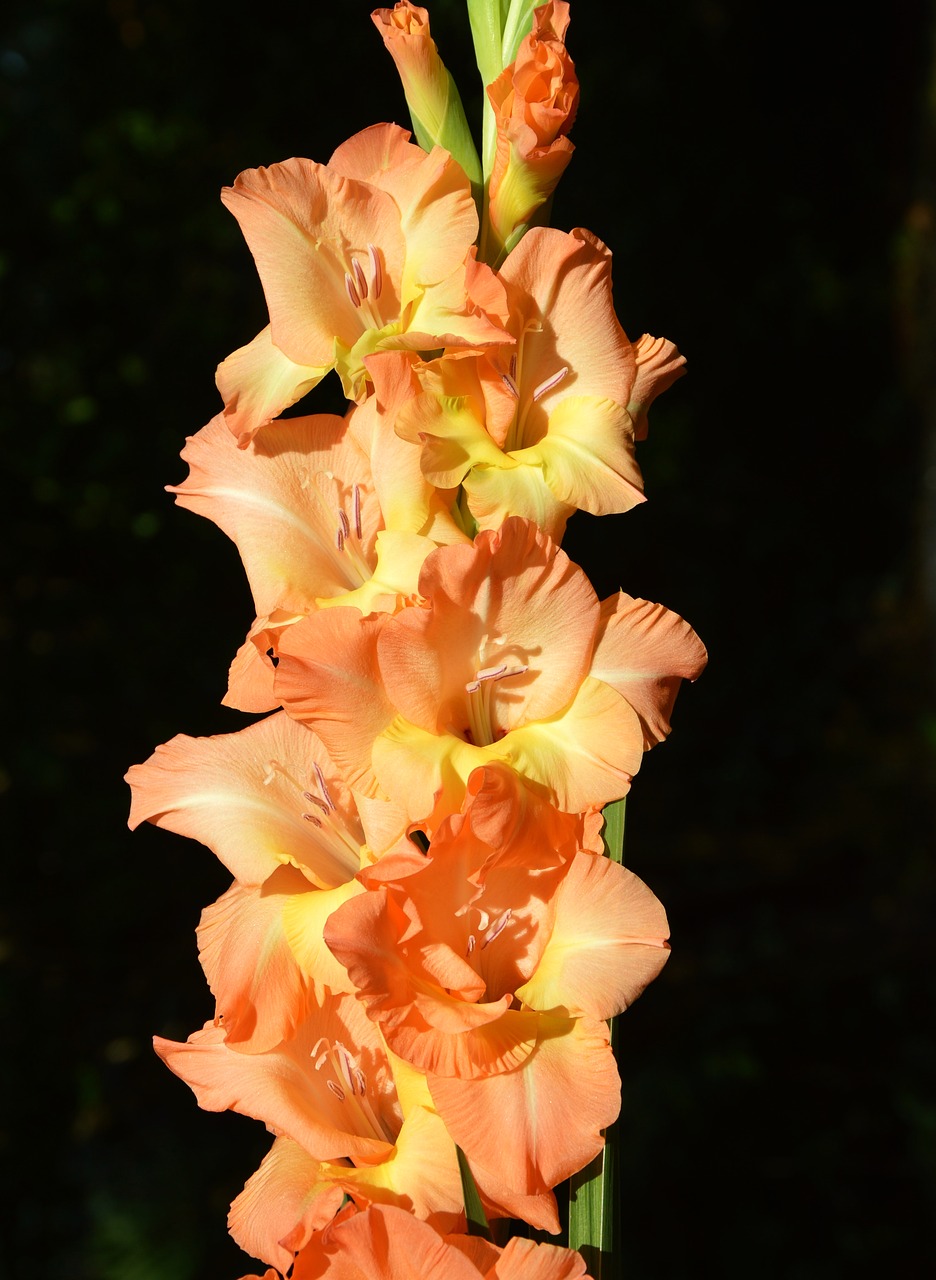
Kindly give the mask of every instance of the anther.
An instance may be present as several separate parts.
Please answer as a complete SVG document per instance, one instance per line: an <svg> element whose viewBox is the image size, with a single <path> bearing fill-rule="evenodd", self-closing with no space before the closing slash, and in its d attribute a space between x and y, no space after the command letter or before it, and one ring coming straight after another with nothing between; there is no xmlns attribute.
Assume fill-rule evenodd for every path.
<svg viewBox="0 0 936 1280"><path fill-rule="evenodd" d="M519 392L513 377L508 374L502 374L502 380L507 389L513 397L515 399L519 400Z"/></svg>
<svg viewBox="0 0 936 1280"><path fill-rule="evenodd" d="M497 667L484 668L478 671L474 680L465 685L466 692L474 693L479 692L482 682L497 680L523 674L529 669L526 665L510 668L503 664Z"/></svg>
<svg viewBox="0 0 936 1280"><path fill-rule="evenodd" d="M327 1080L326 1083L329 1089L340 1102L344 1102L346 1098L345 1093L337 1083L331 1080Z"/></svg>
<svg viewBox="0 0 936 1280"><path fill-rule="evenodd" d="M323 771L316 761L313 765L316 777L328 808L333 811L337 808L330 794Z"/></svg>
<svg viewBox="0 0 936 1280"><path fill-rule="evenodd" d="M555 387L565 378L569 371L568 367L564 366L555 374L543 382L534 390L532 398L534 402L538 400L544 395Z"/></svg>
<svg viewBox="0 0 936 1280"><path fill-rule="evenodd" d="M369 244L368 248L371 270L371 291L374 299L379 298L382 288L382 273L379 255L377 249L373 244Z"/></svg>
<svg viewBox="0 0 936 1280"><path fill-rule="evenodd" d="M510 367L510 377L515 383L517 374L518 360L516 352L513 352L511 356Z"/></svg>
<svg viewBox="0 0 936 1280"><path fill-rule="evenodd" d="M309 821L318 828L322 828L323 825L320 819L314 815L309 813L303 813L302 815L303 819Z"/></svg>
<svg viewBox="0 0 936 1280"><path fill-rule="evenodd" d="M355 532L358 539L361 539L363 535L362 525L361 504L361 493L360 486L355 484L353 488L353 502L354 522Z"/></svg>
<svg viewBox="0 0 936 1280"><path fill-rule="evenodd" d="M339 527L336 531L336 547L339 552L343 552L345 539L341 528Z"/></svg>
<svg viewBox="0 0 936 1280"><path fill-rule="evenodd" d="M302 794L304 799L315 804L326 813L330 812L329 805L320 797L317 796L305 790Z"/></svg>
<svg viewBox="0 0 936 1280"><path fill-rule="evenodd" d="M357 308L361 307L361 299L350 274L347 271L344 278L347 292L353 306Z"/></svg>
<svg viewBox="0 0 936 1280"><path fill-rule="evenodd" d="M508 909L492 927L486 934L482 943L482 949L486 948L488 944L495 940L507 925L511 917L511 909Z"/></svg>
<svg viewBox="0 0 936 1280"><path fill-rule="evenodd" d="M345 538L350 537L350 523L347 515L343 509L339 508L338 515L341 530Z"/></svg>
<svg viewBox="0 0 936 1280"><path fill-rule="evenodd" d="M474 935L469 935L466 953L469 957L472 954L475 948L476 942Z"/></svg>
<svg viewBox="0 0 936 1280"><path fill-rule="evenodd" d="M355 282L357 287L357 291L362 299L366 299L368 295L368 287L366 278L358 260L352 257L352 266Z"/></svg>

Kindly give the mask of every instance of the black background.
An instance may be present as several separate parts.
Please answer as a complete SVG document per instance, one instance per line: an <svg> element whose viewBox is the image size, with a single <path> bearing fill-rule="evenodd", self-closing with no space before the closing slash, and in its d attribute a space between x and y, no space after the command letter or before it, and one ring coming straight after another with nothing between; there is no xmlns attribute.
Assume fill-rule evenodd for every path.
<svg viewBox="0 0 936 1280"><path fill-rule="evenodd" d="M675 949L662 978L622 1021L624 1260L628 1280L679 1280L705 1274L828 1280L930 1265L936 1167L933 1018L936 474L934 156L931 9L915 0L867 27L853 5L771 6L724 0L614 6L578 0L568 40L583 84L574 159L555 200L554 225L589 227L614 249L617 310L628 332L671 336L689 358L690 374L657 403L640 457L651 502L622 518L574 518L565 544L605 595L619 586L683 612L710 646L710 669L679 698L672 740L648 757L629 800L627 860L667 904ZM407 123L401 89L364 4L311 6L9 0L0 44L3 338L5 738L0 772L7 829L0 928L2 1171L0 1274L13 1280L226 1280L250 1269L226 1236L224 1212L269 1143L255 1121L204 1113L150 1052L152 1032L183 1038L213 1012L193 944L199 910L227 886L226 872L202 847L150 828L128 834L123 771L175 733L232 732L244 719L220 707L227 665L253 614L235 549L213 525L176 509L161 487L184 477L179 448L218 408L213 367L266 322L261 290L239 231L216 197L241 169L299 154L324 160L345 137L382 118ZM433 30L475 120L478 112L466 15L457 2L432 5ZM333 379L315 393L314 410L341 410Z"/></svg>

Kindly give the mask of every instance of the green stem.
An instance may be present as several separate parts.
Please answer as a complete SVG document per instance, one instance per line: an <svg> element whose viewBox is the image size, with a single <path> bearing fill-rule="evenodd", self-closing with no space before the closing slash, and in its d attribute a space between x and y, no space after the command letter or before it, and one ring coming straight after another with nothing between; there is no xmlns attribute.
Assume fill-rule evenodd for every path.
<svg viewBox="0 0 936 1280"><path fill-rule="evenodd" d="M590 1164L570 1179L569 1247L582 1253L592 1280L623 1280L623 1267L619 1243L615 1250L616 1184L617 1138L618 1126L614 1125L606 1134L604 1147ZM603 837L606 855L613 861L623 865L625 802L623 798L605 807ZM610 1026L612 1051L617 1055L618 1019L612 1019Z"/></svg>

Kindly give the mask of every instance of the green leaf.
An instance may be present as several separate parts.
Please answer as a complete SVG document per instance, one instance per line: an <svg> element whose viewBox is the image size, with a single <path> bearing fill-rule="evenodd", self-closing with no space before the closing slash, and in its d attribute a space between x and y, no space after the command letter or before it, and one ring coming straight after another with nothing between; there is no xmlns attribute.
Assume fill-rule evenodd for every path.
<svg viewBox="0 0 936 1280"><path fill-rule="evenodd" d="M475 1182L466 1157L460 1147L456 1147L469 1235L480 1236L490 1240L491 1233Z"/></svg>

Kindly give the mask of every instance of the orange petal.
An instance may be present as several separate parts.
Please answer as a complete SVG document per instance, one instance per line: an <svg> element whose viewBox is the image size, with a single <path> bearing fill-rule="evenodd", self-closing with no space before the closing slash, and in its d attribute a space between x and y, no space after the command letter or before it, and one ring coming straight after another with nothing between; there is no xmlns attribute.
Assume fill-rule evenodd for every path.
<svg viewBox="0 0 936 1280"><path fill-rule="evenodd" d="M249 887L236 883L214 904L203 911L197 931L200 959L217 1005L216 1020L222 1021L228 1045L246 1053L263 1053L290 1036L306 1011L307 984L284 933L283 909L294 895L308 892L308 880L292 867L279 867L262 887Z"/></svg>
<svg viewBox="0 0 936 1280"><path fill-rule="evenodd" d="M234 734L195 739L182 734L160 747L144 764L133 766L125 777L132 789L130 829L145 820L207 844L242 884L261 884L282 864L296 865L311 882L325 888L351 880L359 869L362 834L353 803L320 742L312 732L279 713ZM336 807L319 826L304 816L311 811L313 817L327 806L307 796L321 794L315 763L327 780Z"/></svg>
<svg viewBox="0 0 936 1280"><path fill-rule="evenodd" d="M258 432L250 449L237 449L219 416L188 441L181 457L190 464L190 474L180 486L170 486L178 504L214 521L237 545L246 570L258 615L268 615L275 609L310 613L317 599L353 591L370 578L375 562L374 541L381 517L367 458L354 440L348 436L345 420L335 415L318 415L279 422Z"/></svg>
<svg viewBox="0 0 936 1280"><path fill-rule="evenodd" d="M340 1187L321 1179L322 1164L289 1139L278 1137L258 1169L231 1205L228 1221L230 1233L239 1247L252 1256L276 1266L285 1274L293 1262L295 1253L303 1248L315 1232L326 1227L340 1207L343 1198Z"/></svg>
<svg viewBox="0 0 936 1280"><path fill-rule="evenodd" d="M377 665L376 651L379 634L389 619L381 613L364 619L355 608L333 608L308 618L285 632L279 645L275 689L289 715L315 726L341 773L350 786L372 796L378 793L370 759L374 742L395 713L385 694Z"/></svg>
<svg viewBox="0 0 936 1280"><path fill-rule="evenodd" d="M429 1083L433 1099L449 1131L496 1200L499 1186L527 1195L543 1194L589 1162L603 1147L602 1131L616 1119L620 1105L620 1084L605 1023L540 1015L540 1033L536 1049L519 1070L472 1080L430 1076Z"/></svg>
<svg viewBox="0 0 936 1280"><path fill-rule="evenodd" d="M582 853L574 857L551 902L551 931L532 978L516 991L517 997L534 1009L547 1010L561 1006L574 1013L605 1020L622 1012L658 974L669 956L667 919L662 905L642 881L621 866L603 857Z"/></svg>
<svg viewBox="0 0 936 1280"><path fill-rule="evenodd" d="M223 420L236 439L239 447L245 448L259 429L279 417L282 412L300 399L319 382L328 370L330 362L323 367L312 367L295 363L273 344L270 326L266 326L256 338L227 357L216 369L216 382L224 402Z"/></svg>
<svg viewBox="0 0 936 1280"><path fill-rule="evenodd" d="M704 646L688 623L661 605L635 598L621 592L601 602L602 623L591 674L620 692L639 715L647 750L670 733L669 717L682 679L694 680L701 674L707 659Z"/></svg>

